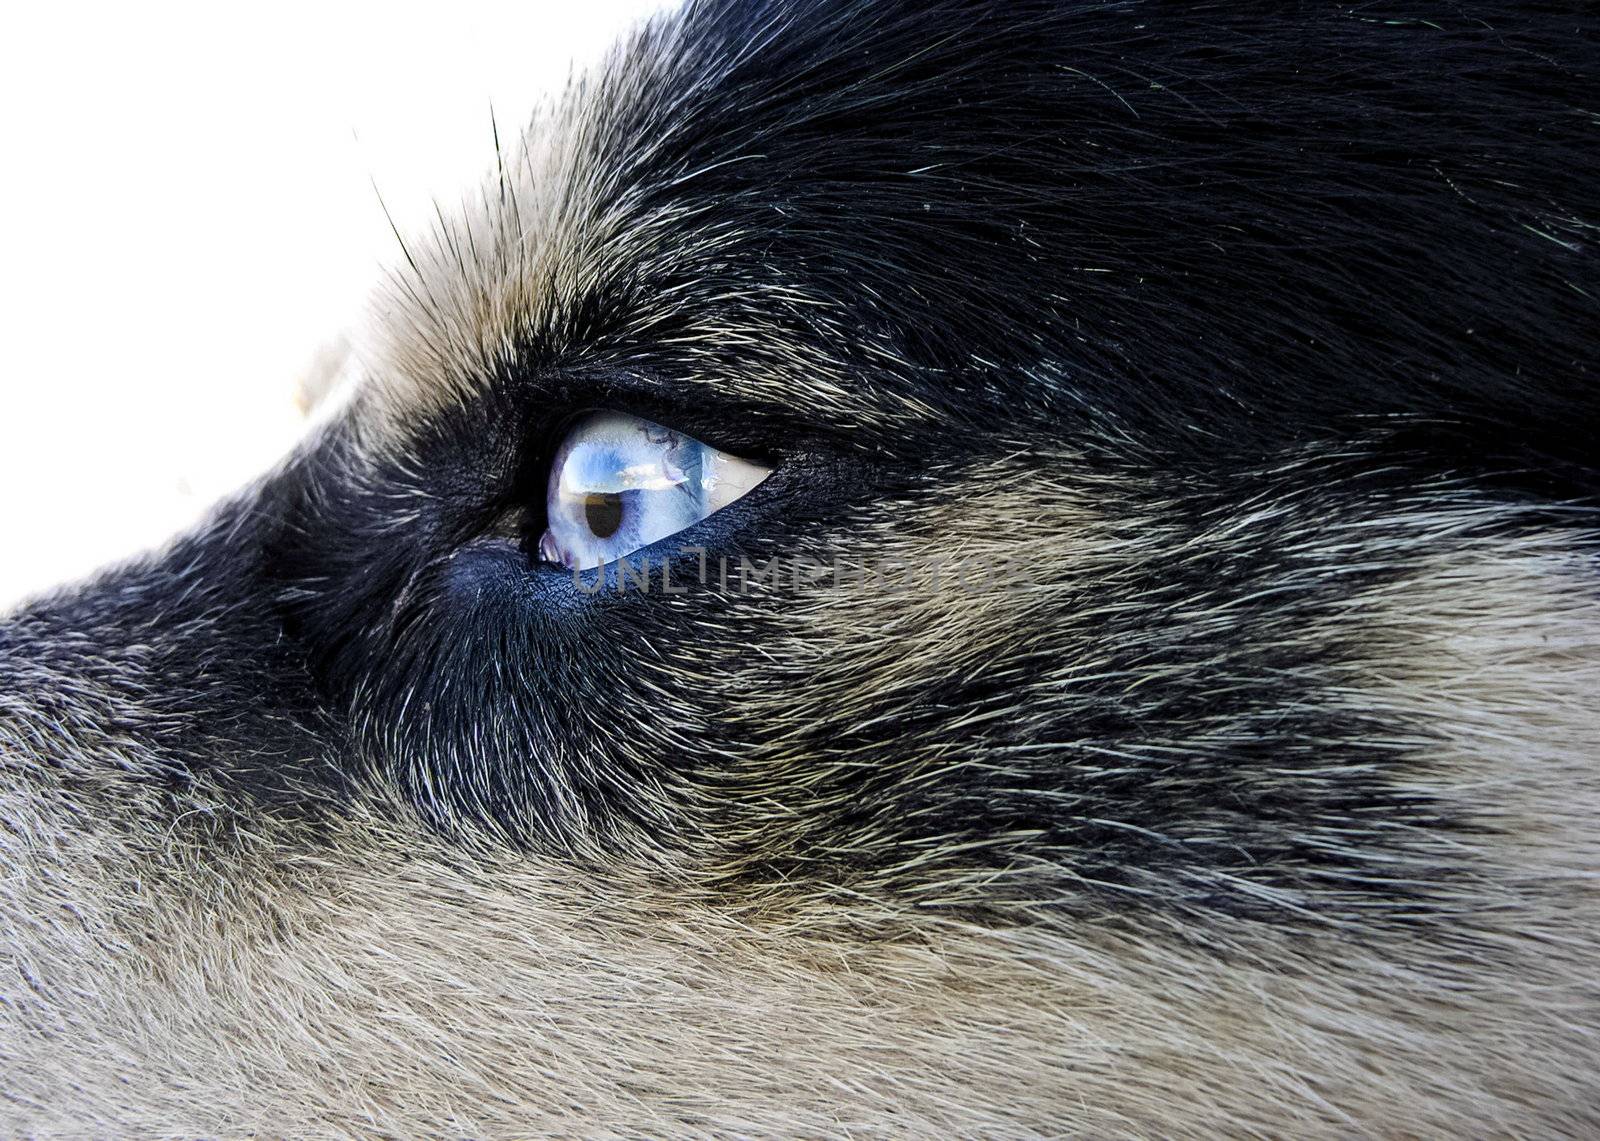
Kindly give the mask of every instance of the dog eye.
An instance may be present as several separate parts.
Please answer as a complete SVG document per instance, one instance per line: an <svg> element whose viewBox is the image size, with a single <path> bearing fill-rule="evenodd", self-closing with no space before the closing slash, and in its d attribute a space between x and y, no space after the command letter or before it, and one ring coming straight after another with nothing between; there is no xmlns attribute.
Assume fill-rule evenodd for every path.
<svg viewBox="0 0 1600 1141"><path fill-rule="evenodd" d="M689 527L747 494L770 474L770 469L718 450L684 434L639 418L612 411L588 414L573 424L552 461L547 497L547 527L537 547L540 559L576 570L600 567Z"/></svg>

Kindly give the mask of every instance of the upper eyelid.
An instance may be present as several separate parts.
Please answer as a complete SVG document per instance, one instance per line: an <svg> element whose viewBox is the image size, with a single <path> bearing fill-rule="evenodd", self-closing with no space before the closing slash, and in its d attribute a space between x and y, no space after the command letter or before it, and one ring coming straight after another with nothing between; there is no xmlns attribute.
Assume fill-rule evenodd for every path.
<svg viewBox="0 0 1600 1141"><path fill-rule="evenodd" d="M845 437L837 427L821 424L788 406L749 401L704 384L677 386L658 378L630 372L608 370L577 373L546 389L544 436L551 457L572 425L588 413L618 412L649 420L721 451L768 464L780 458L789 440L803 440L809 445L826 447L828 440Z"/></svg>

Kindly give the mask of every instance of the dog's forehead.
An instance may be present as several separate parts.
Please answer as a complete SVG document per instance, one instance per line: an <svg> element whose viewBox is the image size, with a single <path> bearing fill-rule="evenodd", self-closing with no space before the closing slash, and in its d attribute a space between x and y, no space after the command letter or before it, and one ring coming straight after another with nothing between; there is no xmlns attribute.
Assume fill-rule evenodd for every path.
<svg viewBox="0 0 1600 1141"><path fill-rule="evenodd" d="M672 143L677 149L671 161L660 161L670 138L705 128L706 118L687 98L664 104L660 90L683 87L666 73L684 65L680 40L688 33L668 13L621 46L541 110L519 139L504 143L491 175L453 213L441 211L432 230L419 236L402 236L403 256L391 270L374 309L367 352L366 403L387 433L474 401L494 381L509 375L532 387L606 370L670 386L681 400L698 393L728 404L794 414L797 410L821 425L888 428L940 418L913 385L873 384L874 370L858 367L867 359L890 369L909 367L888 324L873 329L800 269L764 256L752 219L782 224L787 169L774 167L767 182L758 173L745 199L731 204L701 183L701 177L725 162L761 166L765 156L739 147L749 138Z"/></svg>
<svg viewBox="0 0 1600 1141"><path fill-rule="evenodd" d="M1586 358L1593 259L1539 234L1588 232L1580 196L1560 171L1570 164L1569 145L1553 132L1461 132L1427 137L1440 177L1422 177L1407 157L1418 142L1402 91L1353 89L1341 79L1344 40L1399 77L1417 49L1472 55L1468 39L1330 16L1323 40L1236 14L1198 21L1171 8L1112 5L932 5L873 19L869 5L764 6L710 0L658 17L546 108L522 137L506 143L488 180L429 233L410 238L381 300L367 365L369 401L385 431L402 432L499 384L570 386L609 371L672 387L676 399L781 411L820 428L891 433L927 424L951 439L963 425L1104 424L1171 449L1261 451L1320 437L1329 423L1378 416L1481 416L1561 437L1589 413L1591 388L1577 383L1527 397L1501 375L1563 377ZM1537 337L1526 322L1496 323L1480 289L1438 290L1438 280L1476 281L1489 263L1539 268L1521 280L1527 309L1547 314ZM1387 224L1360 234L1382 257L1328 259L1351 243L1351 206L1382 193ZM1497 73L1493 97L1518 108L1527 86ZM1498 162L1550 177L1541 185L1497 178ZM1306 145L1241 147L1265 131ZM1478 331L1455 341L1434 335L1449 327ZM1471 230L1495 250L1457 240Z"/></svg>

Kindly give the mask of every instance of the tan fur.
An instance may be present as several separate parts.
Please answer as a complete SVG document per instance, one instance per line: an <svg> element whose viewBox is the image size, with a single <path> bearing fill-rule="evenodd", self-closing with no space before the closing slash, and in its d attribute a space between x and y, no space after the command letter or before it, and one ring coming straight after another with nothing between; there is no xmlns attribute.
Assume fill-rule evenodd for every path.
<svg viewBox="0 0 1600 1141"><path fill-rule="evenodd" d="M519 1137L1582 1136L1599 1125L1588 1089L1600 1055L1588 1031L1597 1011L1593 817L1598 729L1587 703L1600 671L1600 614L1571 557L1537 537L1508 544L1471 544L1364 599L1343 619L1370 633L1375 653L1345 701L1450 713L1442 741L1416 743L1439 760L1429 787L1457 800L1486 827L1469 845L1491 870L1464 886L1458 926L1365 942L1335 924L1322 934L1281 933L1262 923L1219 923L1188 950L1164 928L1078 922L996 931L863 900L729 904L666 876L582 875L543 860L445 848L427 834L364 814L314 837L288 825L217 812L122 834L139 803L112 780L110 800L7 784L3 818L9 869L0 892L7 1002L0 1009L7 1130L14 1135Z"/></svg>
<svg viewBox="0 0 1600 1141"><path fill-rule="evenodd" d="M103 678L52 676L47 706L0 705L0 1134L33 1137L859 1138L1586 1137L1600 1134L1600 909L1594 869L1600 866L1600 600L1593 591L1592 536L1462 491L1377 506L1354 492L1339 512L1268 497L1195 522L1157 481L1106 471L1072 440L1017 439L966 465L928 458L928 483L804 538L796 554L1032 565L1027 579L884 598L800 584L703 612L704 646L649 642L620 682L660 742L720 749L705 771L656 773L640 736L555 741L556 761L637 761L639 821L516 849L485 826L447 839L392 782L415 757L385 757L355 797L325 818L246 803L201 775L174 824L148 739L189 725L140 725L149 699ZM1071 859L986 835L984 861L941 836L884 841L902 822L887 811L842 832L814 826L853 807L852 764L904 791L965 765L1005 765L968 747L988 720L1044 718L1113 670L1103 631L1118 618L1118 593L1151 560L1202 560L1220 553L1289 555L1260 589L1289 594L1379 565L1385 571L1323 610L1261 609L1217 573L1163 596L1140 636L1179 631L1204 648L1257 618L1259 644L1114 671L1124 698L1212 669L1218 695L1254 679L1251 650L1294 650L1280 704L1235 720L1203 710L1172 731L1244 736L1312 701L1366 729L1377 775L1452 812L1451 827L1385 847L1385 818L1354 835L1325 881L1282 888L1260 867L1183 866L1184 889L1147 908L1168 869L1134 867L1111 904L1080 907ZM668 210L640 211L592 153L609 114L693 47L664 24L651 52L615 60L544 115L461 219L412 244L377 313L351 415L368 463L400 463L429 418L470 403L596 289L714 263L728 234L702 233ZM841 434L860 424L906 430L939 417L918 395L851 382L830 342L902 363L896 346L818 304L805 282L778 280L756 310L712 320L655 293L629 300L627 325L559 346L565 370L628 366L630 345L651 344L678 385L806 410ZM901 711L937 683L982 679L1007 669L1005 703L958 713L939 737L899 735L864 758L810 747ZM1205 842L1234 843L1225 795L1178 821ZM1339 820L1282 823L1329 849L1347 842ZM391 534L419 522L415 501L386 499ZM1191 902L1204 891L1263 903L1263 913ZM1291 785L1309 774L1257 765L1240 778ZM722 639L716 622L762 631L762 640Z"/></svg>

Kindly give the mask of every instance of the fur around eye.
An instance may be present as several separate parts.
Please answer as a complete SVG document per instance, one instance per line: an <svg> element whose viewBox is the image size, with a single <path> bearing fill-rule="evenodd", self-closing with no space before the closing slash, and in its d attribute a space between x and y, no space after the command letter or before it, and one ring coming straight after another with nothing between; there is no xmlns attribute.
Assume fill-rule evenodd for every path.
<svg viewBox="0 0 1600 1141"><path fill-rule="evenodd" d="M597 568L684 530L749 493L770 474L771 469L721 451L670 428L619 412L596 412L573 423L552 461L547 490L547 527L537 547L541 560L576 570Z"/></svg>

